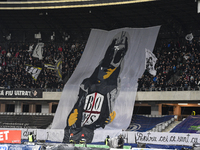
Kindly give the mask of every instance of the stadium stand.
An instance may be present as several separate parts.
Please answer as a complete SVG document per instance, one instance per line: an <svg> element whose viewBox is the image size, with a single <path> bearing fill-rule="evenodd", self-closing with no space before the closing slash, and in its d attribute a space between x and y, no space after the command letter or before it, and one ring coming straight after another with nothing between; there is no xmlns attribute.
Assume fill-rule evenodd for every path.
<svg viewBox="0 0 200 150"><path fill-rule="evenodd" d="M83 53L91 27L92 28L110 30L123 27L144 27L158 25L162 25L156 45L153 52L158 59L155 68L157 72L156 76L153 76L146 70L143 75L138 81L138 91L140 95L154 92L158 95L162 95L165 92L176 92L177 96L173 93L169 101L161 96L157 100L151 99L151 100L139 97L136 101L132 119L129 127L125 131L125 135L130 133L126 140L133 140L133 134L128 131L148 132L155 136L171 136L170 132L174 129L183 129L187 120L188 127L191 122L191 117L196 122L196 116L191 116L191 110L195 110L197 115L200 114L199 106L198 106L200 87L200 47L199 16L196 12L196 1L192 3L187 0L160 0L153 2L140 3L135 5L131 4L118 6L107 6L72 9L48 9L35 11L29 10L16 10L8 11L0 10L0 91L3 89L9 90L16 89L39 89L43 94L42 98L26 98L0 97L0 128L8 128L21 129L27 133L23 140L26 141L29 134L32 130L45 129L34 133L43 138L42 142L62 141L61 131L53 132L49 131L59 99L65 84L71 76L76 68ZM182 145L178 147L167 145L136 143L127 145L140 148L158 148L187 150L192 149ZM33 52L39 42L44 42L44 60L37 59L32 56ZM36 81L26 70L27 65L43 68ZM58 61L60 57L62 61L62 78L59 78L57 70L50 69L44 66L48 64L53 67ZM184 99L173 100L182 92L186 92L189 96ZM198 133L198 124L192 124L191 132ZM42 40L37 40L33 35L38 32L42 32ZM188 33L193 33L194 38L190 41L185 38ZM182 105L178 106L179 102L192 103L187 106ZM189 133L193 140L197 137ZM138 117L142 118L142 123L137 120ZM45 145L48 150L53 144L51 145ZM138 126L141 126L143 130L138 130ZM3 7L0 1L0 9ZM49 38L53 31L53 37ZM96 3L99 0L90 2ZM54 30L57 35L54 37ZM65 149L60 144L61 149ZM81 1L81 5L85 2ZM25 2L21 2L19 6ZM58 3L56 7L60 7ZM44 2L43 6L47 5ZM48 4L53 6L53 3ZM45 94L51 96L44 96Z"/></svg>
<svg viewBox="0 0 200 150"><path fill-rule="evenodd" d="M174 124L176 116L164 115L133 115L132 118L131 122L129 126L126 130L129 131L148 132L162 132L167 130L171 124Z"/></svg>
<svg viewBox="0 0 200 150"><path fill-rule="evenodd" d="M26 43L21 44L17 43L10 43L7 49L1 45L1 54L0 52L1 60L0 58L1 70L0 75L2 79L0 85L3 88L40 88L47 91L62 91L64 83L56 77L55 71L44 68L37 80L37 81L33 80L30 74L25 71L26 64L32 65L37 67L41 66L45 63L55 64L55 60L63 56L62 68L63 80L66 81L70 77L77 65L80 59L84 49L84 42L75 44L69 43L64 46L60 46L60 44L45 44L44 49L44 54L45 60L41 61L32 57L32 52L34 51L28 52L30 44ZM182 38L182 42L176 41L166 42L164 41L162 45L155 45L154 53L158 59L156 65L157 74L155 77L149 74L146 70L144 74L139 80L138 91L171 91L194 90L200 90L199 59L200 54L198 50L200 46L200 40L196 37L191 43ZM63 52L58 51L58 47L62 47L62 51ZM38 81L43 81L40 85ZM38 44L36 42L34 47Z"/></svg>
<svg viewBox="0 0 200 150"><path fill-rule="evenodd" d="M9 43L7 50L4 46L1 46L0 60L1 68L0 77L1 75L1 82L0 84L1 88L11 89L14 88L39 88L45 91L62 91L65 82L69 79L77 65L80 59L84 49L86 41L79 43L69 43L63 46L59 43L51 44L52 43L45 44L44 49L44 56L48 58L44 60L46 61L41 61L32 57L32 52L34 51L29 51L29 46L34 43ZM155 45L154 53L158 59L156 65L156 69L158 72L155 77L149 74L146 70L142 78L139 79L138 91L172 91L195 90L199 90L200 82L199 67L199 63L198 59L200 54L198 50L200 45L200 41L197 36L192 42L189 42L183 38L181 42L173 40L169 42L163 41L161 45ZM41 73L37 80L33 80L30 74L27 73L25 69L27 63L34 66L35 65L40 66L45 63L56 64L55 60L64 55L62 65L63 81L59 80L56 75L55 71L46 69ZM150 131L159 132L163 131L172 123L165 123L158 125ZM53 119L51 115L48 120L49 120L48 124L44 125L41 123L37 122L37 125L30 124L30 126L41 127L48 127ZM12 120L11 114L5 114ZM2 119L10 121L6 118L2 116ZM62 47L62 51L57 50ZM22 115L22 119L27 115ZM37 43L34 44L33 50ZM39 85L40 81L43 83ZM172 56L173 60L170 60ZM20 121L20 123L24 121Z"/></svg>
<svg viewBox="0 0 200 150"><path fill-rule="evenodd" d="M86 40L88 36L84 36L84 40L80 41L78 36L73 39L72 38L65 40L61 43L58 38L56 41L44 42L44 55L45 59L41 61L32 57L33 51L29 51L29 47L34 44L33 49L35 48L38 42L34 39L30 38L32 33L28 40L23 40L19 38L15 37L14 40L9 41L5 39L0 41L0 86L2 89L25 88L36 89L34 88L40 89L46 92L48 91L53 92L62 92L64 85L73 73L82 55L85 46ZM193 40L189 42L185 38L187 31L179 31L183 34L175 38L170 37L169 34L164 34L169 31L164 26L165 31L160 34L159 39L159 43L157 43L153 52L158 59L156 65L157 75L154 77L146 71L142 77L138 82L138 92L153 91L199 91L200 89L200 77L199 72L200 42L198 30L194 31L196 35ZM0 127L10 127L15 126L15 128L32 128L45 129L49 127L53 119L53 114L47 113L47 114L35 112L27 113L29 112L0 112ZM154 132L165 132L169 130L179 123L173 118L161 123L158 123L147 131ZM59 58L62 58L62 81L56 76L56 71L45 68L44 65L46 63L54 65ZM33 80L32 76L25 70L27 64L38 67L43 67L43 70L37 79L38 80ZM95 26L97 29L106 26L108 30L115 28L122 27L127 20L123 20L119 23L113 22L107 24L112 24L112 26L107 25ZM87 20L78 12L76 17L80 15L83 18L75 18L73 21L68 21L71 19L62 19L71 23L76 22L75 20ZM140 26L149 26L155 25L152 23L148 24L138 22L147 22L136 19ZM80 27L78 30L83 30L84 25L83 22L78 22L82 25L71 25L71 28ZM117 7L112 7L115 13L115 10L133 10L132 8L127 9L128 6L120 9ZM87 30L81 34L88 35L90 27L87 23ZM95 19L98 17L113 16L105 14L103 15L94 15ZM148 118L158 118L164 116L156 116L148 115ZM0 24L0 28L2 27L6 30L6 23ZM167 25L171 24L170 21L172 14L167 21ZM50 21L45 22L59 22L60 17L58 20ZM24 34L21 31L17 31L18 35ZM129 22L132 24L133 20L128 17ZM124 13L118 13L115 14L128 14L132 12ZM104 12L97 9L93 11ZM91 16L91 10L87 9ZM152 19L156 24L160 23ZM178 26L175 22L172 26ZM173 35L175 31L171 31L171 35ZM108 18L106 22L113 19ZM179 26L173 29L173 30L177 30ZM147 7L148 4L144 4L143 6ZM101 22L105 18L100 18ZM58 29L61 26L56 25ZM158 12L155 14L159 14L159 10L157 9ZM43 18L45 13L42 12ZM153 17L158 15L152 14ZM60 15L64 12L59 12ZM62 36L62 33L57 32ZM132 127L133 123L129 125Z"/></svg>
<svg viewBox="0 0 200 150"><path fill-rule="evenodd" d="M8 112L6 113L1 113L0 116L0 128L23 128L40 129L44 129L48 128L48 127L51 123L53 119L54 114L44 114L40 113L36 114L28 113L21 113L23 114Z"/></svg>
<svg viewBox="0 0 200 150"><path fill-rule="evenodd" d="M195 39L191 42L186 41L188 40L182 39L182 42L177 41L173 41L164 43L158 47L155 48L154 53L158 59L156 63L156 66L157 74L155 77L151 75L146 71L141 79L139 79L139 83L138 90L141 91L172 91L193 90L199 90L200 83L199 66L199 50L200 42L197 37L196 39Z"/></svg>
<svg viewBox="0 0 200 150"><path fill-rule="evenodd" d="M34 58L32 55L33 51L29 51L29 47L32 43L31 44L25 43L20 44L18 43L9 43L7 50L5 47L1 46L0 60L1 70L0 74L1 78L0 87L8 89L17 88L39 88L43 90L54 91L62 91L63 85L64 85L63 80L66 81L70 77L74 70L79 60L84 49L84 45L79 43L73 44L68 43L63 47L63 51L59 51L58 48L60 47L59 44L55 45L48 44L44 46L44 54L45 60L42 61ZM62 66L63 81L59 79L56 75L56 71L44 68L44 64L46 63L54 65L57 58L61 58L63 56ZM39 76L37 80L33 80L31 75L26 71L26 65L31 65L35 67L43 67L43 70ZM36 47L37 43L35 43L32 50ZM40 81L42 82L40 85Z"/></svg>

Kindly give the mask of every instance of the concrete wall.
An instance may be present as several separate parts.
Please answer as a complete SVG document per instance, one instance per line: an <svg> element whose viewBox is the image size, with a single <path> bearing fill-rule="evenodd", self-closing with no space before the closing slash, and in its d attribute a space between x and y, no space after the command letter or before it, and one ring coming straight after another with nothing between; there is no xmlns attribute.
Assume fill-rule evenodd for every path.
<svg viewBox="0 0 200 150"><path fill-rule="evenodd" d="M163 91L161 92L155 91L153 92L137 92L136 97L136 101L161 101L159 100L166 101L181 101L196 100L200 100L200 91ZM62 92L44 92L43 95L43 99L41 100L59 100Z"/></svg>
<svg viewBox="0 0 200 150"><path fill-rule="evenodd" d="M151 92L147 91L149 92L137 92L136 97L136 101L147 103L151 106L151 115L157 115L161 114L162 110L162 104L157 104L155 103L161 101L164 103L170 103L176 101L182 102L186 101L187 102L191 100L193 101L197 101L197 103L200 99L200 91L165 91L159 92L157 91ZM57 101L57 103L60 99L62 92L43 92L43 98L0 98L0 101L2 101L2 103L0 103L1 108L0 111L3 112L5 111L5 106L6 100L13 100L16 102L15 105L15 112L21 112L21 103L28 100L29 102L33 101L33 104L35 100L36 101L42 105L42 113L50 113L51 109L51 105L52 103ZM180 115L180 111L174 110L173 114ZM178 106L175 107L178 108ZM38 101L42 100L39 102Z"/></svg>
<svg viewBox="0 0 200 150"><path fill-rule="evenodd" d="M200 91L163 91L161 92L157 91L151 92L147 91L149 92L137 92L136 97L136 101L169 101L167 102L174 101L181 101L196 100L200 100ZM60 100L60 99L62 92L43 92L43 98L0 98L0 100L7 100L5 99L14 100L30 100L28 101L35 100L45 100L49 101L56 100Z"/></svg>
<svg viewBox="0 0 200 150"><path fill-rule="evenodd" d="M175 101L181 101L196 100L200 100L200 91L165 91L161 92L155 91L153 92L137 92L136 99L136 101L166 101L170 102Z"/></svg>

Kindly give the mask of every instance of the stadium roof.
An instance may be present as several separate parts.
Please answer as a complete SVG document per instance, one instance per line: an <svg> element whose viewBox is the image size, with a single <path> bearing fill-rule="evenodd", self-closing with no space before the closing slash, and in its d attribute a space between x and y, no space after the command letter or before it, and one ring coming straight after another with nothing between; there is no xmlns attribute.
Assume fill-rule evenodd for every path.
<svg viewBox="0 0 200 150"><path fill-rule="evenodd" d="M29 31L32 31L36 33L45 31L49 33L55 32L57 36L62 36L63 32L65 32L72 35L72 34L82 36L83 38L87 38L90 31L93 28L109 30L125 27L135 27L140 28L161 25L161 30L164 38L178 38L187 34L195 30L199 30L200 24L200 14L197 13L197 2L194 0L157 0L155 1L151 1L136 3L132 3L120 5L96 6L92 6L73 8L51 9L38 9L30 10L32 9L10 10L0 10L0 34L4 35L10 33L14 31L23 31L27 35L33 33ZM194 35L198 36L199 34L197 31ZM0 7L5 5L0 3Z"/></svg>

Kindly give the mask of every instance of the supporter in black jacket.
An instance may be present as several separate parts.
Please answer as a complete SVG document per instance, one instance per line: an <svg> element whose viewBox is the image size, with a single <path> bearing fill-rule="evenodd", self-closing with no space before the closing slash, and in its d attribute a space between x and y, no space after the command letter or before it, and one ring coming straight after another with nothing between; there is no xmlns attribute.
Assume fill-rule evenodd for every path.
<svg viewBox="0 0 200 150"><path fill-rule="evenodd" d="M116 148L123 149L124 141L123 137L121 136L123 135L119 135L118 140L118 147Z"/></svg>

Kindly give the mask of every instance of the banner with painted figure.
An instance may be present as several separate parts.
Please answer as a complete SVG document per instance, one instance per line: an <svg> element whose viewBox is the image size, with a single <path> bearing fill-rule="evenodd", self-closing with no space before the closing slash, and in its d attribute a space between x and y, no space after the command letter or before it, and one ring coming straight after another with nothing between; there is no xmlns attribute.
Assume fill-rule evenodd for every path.
<svg viewBox="0 0 200 150"><path fill-rule="evenodd" d="M155 76L157 72L155 69L155 65L157 60L156 56L148 49L145 49L146 53L145 65L147 70L151 75Z"/></svg>
<svg viewBox="0 0 200 150"><path fill-rule="evenodd" d="M95 137L99 135L103 141L108 134L112 137L110 130L117 130L125 129L129 126L132 115L137 89L137 82L139 77L141 77L145 69L145 49L153 50L160 26L136 29L132 28L124 28L108 31L95 29L91 30L90 35L83 54L76 69L64 87L54 118L52 125L52 129L65 129L65 133L63 142L69 142L70 133L74 133L74 139L77 143L83 133L88 143L95 142ZM106 130L109 132L97 132L97 130Z"/></svg>

